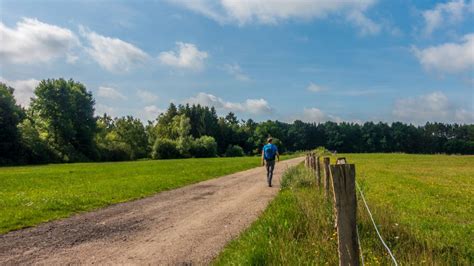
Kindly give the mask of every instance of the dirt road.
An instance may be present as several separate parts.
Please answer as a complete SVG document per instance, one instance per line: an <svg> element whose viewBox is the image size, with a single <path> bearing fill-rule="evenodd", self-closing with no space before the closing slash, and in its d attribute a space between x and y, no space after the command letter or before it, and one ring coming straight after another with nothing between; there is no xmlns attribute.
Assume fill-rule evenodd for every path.
<svg viewBox="0 0 474 266"><path fill-rule="evenodd" d="M70 218L43 224L36 227L12 232L0 236L0 264L41 264L45 265L58 264L203 264L211 261L225 245L228 241L235 237L255 220L279 190L279 181L284 170L302 161L302 157L278 163L275 171L273 188L267 187L265 179L265 168L261 167L206 181L174 190L163 192L148 198L111 206L107 208L93 212L76 215Z"/></svg>

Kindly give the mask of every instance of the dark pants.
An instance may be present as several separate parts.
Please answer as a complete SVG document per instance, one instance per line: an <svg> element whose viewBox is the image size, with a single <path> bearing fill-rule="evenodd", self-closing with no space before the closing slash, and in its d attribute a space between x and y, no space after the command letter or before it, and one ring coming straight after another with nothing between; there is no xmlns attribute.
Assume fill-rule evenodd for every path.
<svg viewBox="0 0 474 266"><path fill-rule="evenodd" d="M272 183L273 173L275 165L275 160L266 160L266 164L267 176L267 181L269 186L271 186Z"/></svg>

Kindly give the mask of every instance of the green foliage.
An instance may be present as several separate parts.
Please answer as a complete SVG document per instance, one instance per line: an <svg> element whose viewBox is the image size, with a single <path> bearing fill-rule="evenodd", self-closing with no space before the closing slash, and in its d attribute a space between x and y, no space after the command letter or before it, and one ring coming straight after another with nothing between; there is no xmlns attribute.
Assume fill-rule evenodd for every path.
<svg viewBox="0 0 474 266"><path fill-rule="evenodd" d="M63 79L49 79L41 81L35 91L36 98L32 99L31 108L32 119L35 121L35 126L39 131L41 135L45 135L49 145L63 161L79 161L91 159L96 159L96 154L94 144L94 136L96 132L96 122L94 116L94 101L91 93L86 90L85 86L72 80L67 81Z"/></svg>
<svg viewBox="0 0 474 266"><path fill-rule="evenodd" d="M132 158L132 149L129 144L123 142L113 141L109 141L106 145L102 144L98 144L98 148L101 155L101 159L104 161L124 161L131 160Z"/></svg>
<svg viewBox="0 0 474 266"><path fill-rule="evenodd" d="M332 154L331 152L324 147L320 147L322 146L318 147L313 151L318 155L321 156L327 156Z"/></svg>
<svg viewBox="0 0 474 266"><path fill-rule="evenodd" d="M178 114L176 106L172 103L171 103L168 109L165 113L160 114L157 119L157 122L153 129L149 130L154 132L153 133L149 135L152 137L151 142L153 144L158 137L169 139L175 139L178 137L175 133L173 120Z"/></svg>
<svg viewBox="0 0 474 266"><path fill-rule="evenodd" d="M390 124L368 122L361 124L341 122L307 123L297 120L291 124L278 121L266 121L257 123L251 119L241 120L232 112L222 117L218 116L215 109L199 105L176 105L171 103L167 111L159 115L155 121L149 121L145 127L140 120L131 116L112 118L105 114L101 117L94 117L94 99L82 84L72 80L56 79L48 79L41 82L35 91L36 98L32 101L29 108L22 110L15 102L12 89L0 83L0 165L9 164L60 162L133 160L150 157L157 139L167 139L175 141L180 157L188 158L192 157L215 156L212 149L203 148L203 142L198 140L204 136L213 137L217 145L217 156L225 156L229 146L240 146L243 150L243 154L255 155L260 153L269 135L273 138L281 153L310 150L323 145L332 151L345 152L390 152L425 153L474 154L474 125L431 123L421 126L408 125L398 122ZM25 125L23 119L29 120Z"/></svg>
<svg viewBox="0 0 474 266"><path fill-rule="evenodd" d="M25 119L18 127L21 134L21 139L23 151L23 160L30 163L38 163L59 162L60 158L56 157L44 137L42 138L39 133L30 119Z"/></svg>
<svg viewBox="0 0 474 266"><path fill-rule="evenodd" d="M95 139L102 160L107 161L114 161L133 160L147 157L149 153L148 137L141 121L130 116L113 119L105 114L97 119L97 133Z"/></svg>
<svg viewBox="0 0 474 266"><path fill-rule="evenodd" d="M23 110L17 105L13 95L14 89L0 82L0 164L5 164L12 163L20 157L21 144L20 135L17 125L20 123L24 115Z"/></svg>
<svg viewBox="0 0 474 266"><path fill-rule="evenodd" d="M115 140L117 142L121 142L128 145L130 148L130 159L133 160L147 157L148 153L148 138L146 134L145 129L143 125L139 119L134 118L130 116L119 118L114 121L115 129L112 131L116 133L117 137Z"/></svg>
<svg viewBox="0 0 474 266"><path fill-rule="evenodd" d="M193 154L195 158L210 157L216 157L217 155L217 143L213 137L207 136L202 136L194 141L194 142L191 149L191 154Z"/></svg>
<svg viewBox="0 0 474 266"><path fill-rule="evenodd" d="M243 148L237 145L229 145L225 153L225 156L228 157L241 157L245 155Z"/></svg>
<svg viewBox="0 0 474 266"><path fill-rule="evenodd" d="M152 158L155 159L170 159L179 158L180 156L180 151L179 151L177 142L173 140L167 139L156 139L152 149Z"/></svg>

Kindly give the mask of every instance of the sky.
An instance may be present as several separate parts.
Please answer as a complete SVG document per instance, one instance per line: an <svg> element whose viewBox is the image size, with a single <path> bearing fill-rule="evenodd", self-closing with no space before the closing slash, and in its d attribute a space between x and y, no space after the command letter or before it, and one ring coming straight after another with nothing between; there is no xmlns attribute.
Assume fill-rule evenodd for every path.
<svg viewBox="0 0 474 266"><path fill-rule="evenodd" d="M16 89L15 96L18 103L27 106L39 81L50 78L72 79L85 85L96 100L96 114L108 113L113 116L132 115L145 121L154 119L172 103L214 106L221 116L232 111L240 118L261 121L269 119L291 122L297 119L308 122L343 121L359 123L367 121L402 122L420 124L428 122L474 123L474 0L431 1L427 0L215 0L186 0L92 1L0 0L0 81Z"/></svg>

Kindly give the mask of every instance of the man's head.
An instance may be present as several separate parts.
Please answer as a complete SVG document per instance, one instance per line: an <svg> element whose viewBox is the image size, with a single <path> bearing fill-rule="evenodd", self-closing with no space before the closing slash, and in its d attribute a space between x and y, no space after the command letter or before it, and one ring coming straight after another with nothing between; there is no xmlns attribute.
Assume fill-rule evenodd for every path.
<svg viewBox="0 0 474 266"><path fill-rule="evenodd" d="M267 140L268 143L272 143L273 140L270 136Z"/></svg>

